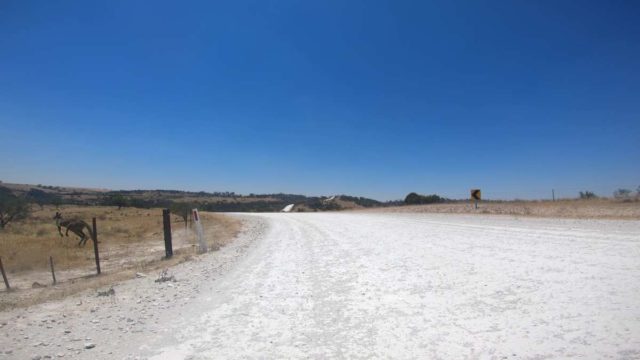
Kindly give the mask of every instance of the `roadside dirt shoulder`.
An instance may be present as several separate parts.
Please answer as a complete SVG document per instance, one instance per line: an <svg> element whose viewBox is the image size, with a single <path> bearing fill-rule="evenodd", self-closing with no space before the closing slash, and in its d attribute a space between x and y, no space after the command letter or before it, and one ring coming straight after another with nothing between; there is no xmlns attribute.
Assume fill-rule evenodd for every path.
<svg viewBox="0 0 640 360"><path fill-rule="evenodd" d="M86 290L94 290L111 286L147 273L156 273L163 269L198 258L195 243L195 233L190 229L186 229L177 223L173 229L174 256L170 259L164 259L165 251L162 235L158 232L141 239L136 243L132 241L124 243L110 243L108 239L101 240L100 262L102 271L100 276L96 276L95 262L90 241L86 249L87 257L82 266L75 264L66 267L64 263L56 265L56 284L52 285L52 276L49 269L13 272L8 274L12 291L0 291L0 311L18 307L25 307L49 301L62 299ZM219 249L231 243L242 230L243 222L238 218L217 213L206 213L201 213L203 220L205 237L210 249ZM43 259L48 257L43 254Z"/></svg>
<svg viewBox="0 0 640 360"><path fill-rule="evenodd" d="M521 201L499 202L481 202L477 210L472 203L454 203L404 206L370 209L357 211L399 213L442 213L465 214L500 215L525 216L551 218L599 219L640 220L640 201L625 202L602 199L585 201L577 200L545 201Z"/></svg>
<svg viewBox="0 0 640 360"><path fill-rule="evenodd" d="M168 326L176 316L187 309L197 312L198 305L194 301L208 291L212 284L219 280L240 263L252 247L255 240L259 239L267 227L266 222L234 214L234 219L243 223L240 232L234 240L219 250L194 257L192 261L184 262L171 268L161 277L158 273L150 272L142 276L115 284L111 293L108 287L96 290L86 290L69 297L32 306L0 312L0 358L6 357L19 359L71 358L78 359L134 358L130 355L141 350L141 345L168 335Z"/></svg>

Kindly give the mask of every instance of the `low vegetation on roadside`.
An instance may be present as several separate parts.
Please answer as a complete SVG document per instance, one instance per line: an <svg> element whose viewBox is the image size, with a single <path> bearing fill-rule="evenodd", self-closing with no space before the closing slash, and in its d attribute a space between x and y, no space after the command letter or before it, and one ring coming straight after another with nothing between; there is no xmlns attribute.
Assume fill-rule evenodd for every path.
<svg viewBox="0 0 640 360"><path fill-rule="evenodd" d="M163 233L162 209L140 209L131 207L62 205L57 207L51 205L37 206L31 205L31 211L27 217L19 221L12 222L0 231L0 255L12 289L20 291L0 292L0 310L16 306L23 306L69 295L88 288L92 288L131 278L137 272L149 272L185 261L196 255L196 236L190 222L186 224L181 216L171 215L174 256L169 260L165 260ZM69 237L60 235L53 217L56 212L61 212L65 218L76 218L90 222L94 216L97 223L102 276L94 277L96 271L93 244L90 239L85 246L78 246L78 237L70 232ZM241 229L241 221L219 214L200 212L205 238L210 249L218 249L233 240ZM58 285L52 286L49 258L53 259Z"/></svg>
<svg viewBox="0 0 640 360"><path fill-rule="evenodd" d="M91 223L91 217L97 217L100 238L105 238L100 242L110 247L119 244L129 244L141 246L151 237L160 233L162 227L161 218L157 216L151 216L151 211L144 211L133 209L128 209L124 211L109 207L88 207L68 206L54 207L46 206L41 209L35 209L29 217L4 229L0 243L0 252L5 266L10 273L31 270L46 269L49 265L49 256L53 257L60 266L71 267L82 265L91 266L91 260L86 260L93 257L91 240L83 247L78 246L78 238L70 233L69 237L60 237L53 216L58 210L67 218L79 218Z"/></svg>

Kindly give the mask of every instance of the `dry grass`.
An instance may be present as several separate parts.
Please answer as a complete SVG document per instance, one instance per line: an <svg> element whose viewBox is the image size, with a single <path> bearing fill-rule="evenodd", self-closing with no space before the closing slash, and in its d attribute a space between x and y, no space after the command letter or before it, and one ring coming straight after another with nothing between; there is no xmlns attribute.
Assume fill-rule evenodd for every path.
<svg viewBox="0 0 640 360"><path fill-rule="evenodd" d="M78 238L70 232L69 237L60 237L53 219L56 209L50 206L34 212L30 218L24 221L10 224L0 234L0 252L6 269L11 273L48 268L48 259L51 255L56 262L70 267L86 263L88 257L93 259L92 242L88 241L86 247L78 247ZM153 209L149 210L128 208L119 210L113 207L92 207L62 206L60 210L65 218L77 217L91 224L91 217L97 217L98 234L101 244L105 244L105 249L117 244L138 244L158 237L162 230L162 219L158 214L161 210Z"/></svg>
<svg viewBox="0 0 640 360"><path fill-rule="evenodd" d="M136 273L140 272L149 274L149 276L155 276L154 272L191 260L194 255L179 251L170 259L166 260L162 259L158 259L132 267L104 272L99 276L92 274L65 280L54 286L48 286L41 288L12 289L12 291L0 293L0 311L15 308L22 308L49 301L62 299L86 290L97 290L114 284L121 281L125 281L136 277Z"/></svg>
<svg viewBox="0 0 640 360"><path fill-rule="evenodd" d="M186 230L181 218L172 215L172 228L174 248L174 258L163 261L164 251L162 209L147 209L103 207L63 206L58 210L50 206L36 210L27 220L10 224L0 232L0 254L12 288L20 289L10 293L2 292L0 298L0 309L16 306L23 306L69 295L88 288L92 288L132 277L135 272L144 272L186 261L195 254L195 235L190 229ZM56 211L61 211L65 218L78 217L91 224L91 217L96 217L97 223L102 273L100 277L90 276L96 272L92 241L90 239L85 247L78 247L78 238L72 234L68 237L60 237L52 217ZM227 216L211 213L201 213L206 239L211 249L216 249L230 242L240 230L240 222ZM51 284L51 276L49 272L49 255L54 259L58 284L42 289L31 289L32 283Z"/></svg>
<svg viewBox="0 0 640 360"><path fill-rule="evenodd" d="M487 214L566 218L603 219L640 219L640 201L620 201L609 199L593 199L589 200L530 201L481 202L477 211L471 203L454 203L408 206L372 209L367 211L390 212L435 213L464 213Z"/></svg>

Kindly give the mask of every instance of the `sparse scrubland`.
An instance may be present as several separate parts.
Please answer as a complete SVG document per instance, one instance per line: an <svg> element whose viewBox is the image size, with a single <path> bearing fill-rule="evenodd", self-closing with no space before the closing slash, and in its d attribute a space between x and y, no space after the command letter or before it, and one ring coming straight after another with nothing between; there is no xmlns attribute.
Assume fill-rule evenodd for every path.
<svg viewBox="0 0 640 360"><path fill-rule="evenodd" d="M64 295L130 277L137 272L142 272L169 266L186 260L195 254L195 232L185 227L185 223L181 217L172 214L172 225L174 256L171 260L162 260L164 253L162 209L144 209L95 206L80 206L66 205L58 208L51 206L35 207L27 219L8 224L0 233L0 254L12 288L18 289L25 294L3 292L0 298L0 309L18 303L31 304L34 298L43 299ZM52 218L57 210L66 218L80 218L91 224L92 217L96 217L97 223L102 275L95 278L95 260L91 239L83 247L78 246L78 237L70 232L68 237L61 237ZM201 214L206 239L210 248L215 249L225 245L233 239L240 229L240 222L223 215L203 212ZM40 289L39 285L51 285L52 280L49 270L49 259L50 255L54 261L58 285L51 289ZM35 284L38 289L31 289Z"/></svg>
<svg viewBox="0 0 640 360"><path fill-rule="evenodd" d="M273 194L253 194L243 195L232 192L217 192L165 190L116 190L73 188L53 186L2 183L0 187L10 191L16 196L35 204L50 205L66 204L71 205L114 206L118 208L127 207L144 208L197 208L202 211L219 212L274 212L279 211L289 204L293 204L306 211L322 211L383 206L387 204L372 199L342 195L329 197L279 193Z"/></svg>
<svg viewBox="0 0 640 360"><path fill-rule="evenodd" d="M481 201L477 210L471 201L462 201L430 204L424 205L412 205L372 209L367 211L419 213L465 213L545 217L600 219L640 219L640 200L620 200L601 198L593 198L589 199L566 199L554 201Z"/></svg>

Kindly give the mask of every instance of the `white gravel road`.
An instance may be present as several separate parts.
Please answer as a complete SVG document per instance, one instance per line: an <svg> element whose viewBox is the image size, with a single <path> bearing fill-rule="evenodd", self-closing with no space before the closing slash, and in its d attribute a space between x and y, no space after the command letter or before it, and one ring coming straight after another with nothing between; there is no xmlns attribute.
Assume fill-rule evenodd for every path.
<svg viewBox="0 0 640 360"><path fill-rule="evenodd" d="M241 215L249 226L233 245L172 269L178 282L157 284L151 276L116 285L115 302L89 292L63 301L0 313L1 357L21 359L53 357L90 359L115 358L165 359L254 358L404 358L437 359L587 358L640 359L640 221L543 219L466 215L424 214L319 213L315 214L269 214ZM90 342L96 347L84 349Z"/></svg>

